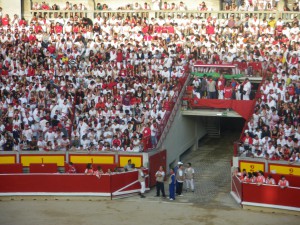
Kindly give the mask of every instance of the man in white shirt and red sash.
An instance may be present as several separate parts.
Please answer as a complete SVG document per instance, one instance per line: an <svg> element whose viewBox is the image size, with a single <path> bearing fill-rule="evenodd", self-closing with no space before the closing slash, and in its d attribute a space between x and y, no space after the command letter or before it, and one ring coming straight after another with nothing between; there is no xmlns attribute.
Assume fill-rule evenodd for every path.
<svg viewBox="0 0 300 225"><path fill-rule="evenodd" d="M289 183L286 179L285 176L281 176L281 178L278 183L279 187L283 189L289 187Z"/></svg>

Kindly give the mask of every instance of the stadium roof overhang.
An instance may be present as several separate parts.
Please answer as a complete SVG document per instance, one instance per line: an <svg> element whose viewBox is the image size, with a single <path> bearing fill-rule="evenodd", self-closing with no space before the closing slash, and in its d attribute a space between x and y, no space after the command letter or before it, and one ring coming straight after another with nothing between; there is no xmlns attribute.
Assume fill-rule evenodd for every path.
<svg viewBox="0 0 300 225"><path fill-rule="evenodd" d="M225 117L238 118L242 118L242 116L236 112L231 110L229 111L228 111L225 109L190 109L182 111L182 115L187 116L196 116L213 117Z"/></svg>

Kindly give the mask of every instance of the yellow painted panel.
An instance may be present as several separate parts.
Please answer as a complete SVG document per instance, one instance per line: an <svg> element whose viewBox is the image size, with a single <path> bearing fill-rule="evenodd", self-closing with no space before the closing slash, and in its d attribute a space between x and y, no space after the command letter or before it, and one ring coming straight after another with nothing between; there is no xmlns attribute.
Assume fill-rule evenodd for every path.
<svg viewBox="0 0 300 225"><path fill-rule="evenodd" d="M0 164L12 164L16 163L15 160L15 156L8 156L2 155L4 156L0 156Z"/></svg>
<svg viewBox="0 0 300 225"><path fill-rule="evenodd" d="M64 166L65 162L65 158L64 155L58 156L45 155L37 156L27 156L21 155L21 162L23 165L24 166L29 166L31 162L32 163L46 163L44 164L51 163L56 163L58 167L59 166Z"/></svg>
<svg viewBox="0 0 300 225"><path fill-rule="evenodd" d="M240 167L241 171L244 169L246 169L247 172L252 172L263 171L263 172L265 171L264 164L257 163L253 162L240 162Z"/></svg>
<svg viewBox="0 0 300 225"><path fill-rule="evenodd" d="M121 156L120 155L119 160L120 167L124 167L128 162L129 159L131 159L131 163L136 165L134 166L137 167L141 167L142 165L142 157L138 156Z"/></svg>
<svg viewBox="0 0 300 225"><path fill-rule="evenodd" d="M293 175L295 175L300 176L300 167L290 166L274 165L270 165L270 172L274 172L278 174Z"/></svg>
<svg viewBox="0 0 300 225"><path fill-rule="evenodd" d="M70 155L70 161L73 163L86 163L103 164L111 164L115 163L114 160L114 156L108 156L104 155L94 156L93 155L89 156L75 155Z"/></svg>

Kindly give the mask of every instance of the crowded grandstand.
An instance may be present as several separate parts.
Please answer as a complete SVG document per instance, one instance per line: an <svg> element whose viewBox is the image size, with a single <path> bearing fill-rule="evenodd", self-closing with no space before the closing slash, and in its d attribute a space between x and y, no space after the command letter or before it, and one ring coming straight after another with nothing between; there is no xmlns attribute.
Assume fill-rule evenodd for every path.
<svg viewBox="0 0 300 225"><path fill-rule="evenodd" d="M236 1L225 1L225 9L230 11L226 17L218 17L209 12L205 2L201 2L190 9L182 1L178 4L154 0L150 3L121 4L115 9L111 9L109 4L97 3L94 9L95 17L86 17L84 12L89 8L81 3L66 2L60 5L37 2L32 4L32 17L26 20L18 14L11 18L1 9L0 41L1 45L0 67L1 75L1 128L0 149L6 151L36 150L41 151L119 151L139 152L155 148L174 102L178 95L189 72L194 70L194 63L229 65L236 65L237 72L248 78L241 80L224 78L225 71L213 70L219 73L220 77L209 76L209 70L203 70L204 76L200 78L192 77L193 97L201 99L206 98L248 100L253 99L257 100L254 113L247 125L246 133L241 138L240 154L253 157L299 161L299 130L298 126L299 86L299 22L297 17L290 14L280 17L257 14L255 10L276 11L279 1ZM254 97L250 97L251 83L247 83L249 77L262 77L262 83ZM118 13L109 13L109 10L132 10L136 12L130 14ZM146 12L151 9L169 11L163 14ZM237 6L240 11L248 11L242 14L234 14ZM185 10L197 10L194 14L184 12Z"/></svg>

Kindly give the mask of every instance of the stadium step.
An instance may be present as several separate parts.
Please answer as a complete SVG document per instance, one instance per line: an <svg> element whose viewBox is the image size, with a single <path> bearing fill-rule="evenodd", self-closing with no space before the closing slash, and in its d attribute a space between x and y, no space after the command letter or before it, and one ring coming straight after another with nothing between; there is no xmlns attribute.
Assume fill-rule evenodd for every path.
<svg viewBox="0 0 300 225"><path fill-rule="evenodd" d="M196 151L192 151L181 158L182 163L190 162L195 170L195 192L184 192L184 199L189 199L189 202L192 202L200 204L205 207L231 208L238 207L232 200L229 195L230 189L230 174L231 168L230 163L232 156L232 141L239 136L239 132L224 132L219 139L209 137L209 136L199 141L199 149ZM182 201L180 199L175 201Z"/></svg>
<svg viewBox="0 0 300 225"><path fill-rule="evenodd" d="M210 137L215 138L219 138L221 134L220 131L220 118L210 117L205 117L207 118L203 118L205 127L207 132L207 135Z"/></svg>

